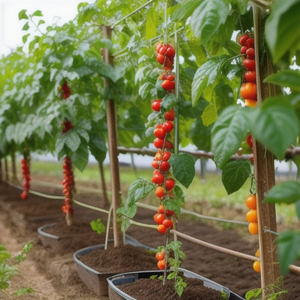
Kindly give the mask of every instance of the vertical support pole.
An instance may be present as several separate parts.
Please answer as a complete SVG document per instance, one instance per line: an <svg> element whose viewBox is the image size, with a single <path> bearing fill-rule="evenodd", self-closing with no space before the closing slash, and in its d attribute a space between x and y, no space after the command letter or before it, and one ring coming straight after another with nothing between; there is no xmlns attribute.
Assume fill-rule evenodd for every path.
<svg viewBox="0 0 300 300"><path fill-rule="evenodd" d="M120 229L117 220L117 216L116 212L117 208L121 206L121 199L120 195L121 191L120 184L120 179L119 166L117 144L117 132L116 109L115 104L113 99L107 99L106 104L107 123L108 129L108 140L110 163L111 185L111 189L113 212L113 226L114 246L117 247L123 243ZM106 47L103 51L103 55L105 63L112 65L112 60L109 53L109 51ZM110 39L112 30L110 26L103 26L102 30L104 38ZM105 83L108 87L109 83L106 78Z"/></svg>
<svg viewBox="0 0 300 300"><path fill-rule="evenodd" d="M268 203L264 203L264 196L275 184L275 179L274 156L259 143L254 141L253 149L256 185L258 228L261 270L261 277L262 299L265 299L266 295L266 287L276 284L277 280L280 276L276 245L276 236L268 232L264 232L264 228L276 232L277 230L275 204ZM276 94L276 88L274 85L263 83L263 79L273 72L273 66L269 56L267 55L263 58L263 64L260 63L262 59L260 56L260 46L264 31L264 25L262 17L262 11L257 7L253 5L254 23L254 31L257 83L257 97L258 105L260 105L262 101L268 97Z"/></svg>

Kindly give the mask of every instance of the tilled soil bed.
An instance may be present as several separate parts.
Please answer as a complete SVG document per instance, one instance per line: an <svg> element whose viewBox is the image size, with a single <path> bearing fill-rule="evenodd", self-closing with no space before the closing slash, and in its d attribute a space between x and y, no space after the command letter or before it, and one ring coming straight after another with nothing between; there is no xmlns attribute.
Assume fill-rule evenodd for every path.
<svg viewBox="0 0 300 300"><path fill-rule="evenodd" d="M37 292L20 298L33 300L40 299L58 300L65 299L77 300L81 299L88 300L98 299L107 300L109 297L99 297L92 293L82 282L77 274L73 257L74 252L85 247L103 243L104 238L91 230L89 226L90 221L100 218L106 224L107 214L91 210L74 204L75 215L74 216L75 222L78 226L71 229L64 225L64 215L61 210L64 200L56 200L30 194L29 198L24 201L20 199L21 190L3 183L0 186L0 243L4 244L11 252L18 252L27 241L32 240L34 245L25 262L19 266L20 276L15 277L13 281L13 288L26 285L32 288ZM197 245L182 239L182 249L186 255L182 267L223 285L239 295L243 295L249 290L260 286L260 275L253 271L251 262ZM209 226L201 222L186 217L179 220L177 230L204 241L247 254L253 255L259 246L256 237L248 237L247 229L243 230L225 229ZM59 232L52 228L51 234L62 236L72 236L70 243L64 243L60 253L42 245L36 230L41 226L53 223L59 223ZM165 243L164 237L153 229L131 226L126 233L145 245L155 248ZM284 289L289 291L285 299L290 300L300 299L300 277L291 273L284 277ZM100 197L94 194L79 194L76 199L92 205L100 207L101 203ZM154 225L153 212L140 208L135 220ZM47 188L47 194L61 195L61 191ZM111 264L112 271L116 271L114 267L120 263L115 256ZM132 264L138 264L139 258L135 256ZM9 299L0 293L0 299Z"/></svg>

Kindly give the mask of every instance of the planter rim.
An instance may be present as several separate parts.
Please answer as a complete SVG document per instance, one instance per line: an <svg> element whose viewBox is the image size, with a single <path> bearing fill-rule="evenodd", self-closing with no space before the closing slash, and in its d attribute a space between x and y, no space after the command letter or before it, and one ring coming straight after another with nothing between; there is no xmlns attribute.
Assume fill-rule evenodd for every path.
<svg viewBox="0 0 300 300"><path fill-rule="evenodd" d="M53 235L48 233L43 230L45 230L50 227L54 226L58 223L50 223L52 224L47 224L42 226L38 228L38 234L43 235L41 236L46 236L46 237L54 239L58 241L61 239L59 236Z"/></svg>
<svg viewBox="0 0 300 300"><path fill-rule="evenodd" d="M77 264L86 269L90 271L89 272L93 273L97 275L103 275L107 274L110 275L116 272L99 272L93 269L80 261L78 257L80 255L84 255L92 251L102 248L105 245L103 244L97 244L99 245L89 246L76 251L73 255L73 259ZM130 244L135 246L139 246L145 248L149 250L156 250L153 248L149 247L142 244L132 237L126 234L125 235L125 240L126 244ZM113 242L113 239L109 239L108 242Z"/></svg>
<svg viewBox="0 0 300 300"><path fill-rule="evenodd" d="M185 276L189 277L196 278L203 280L203 286L210 288L212 288L216 290L217 289L212 287L219 287L219 291L224 291L227 295L228 299L229 299L231 292L228 288L209 279L196 273L195 273L183 268L179 268L179 270L183 272ZM108 277L107 280L108 284L111 289L114 289L117 285L113 284L113 280L116 279L121 279L126 277L127 276L133 275L133 276L138 273L144 273L142 274L153 273L163 273L163 271L159 270L150 270L148 271L142 271L128 272L122 273ZM125 293L120 290L118 291L122 297L126 297L126 300L139 300L137 299L132 297Z"/></svg>

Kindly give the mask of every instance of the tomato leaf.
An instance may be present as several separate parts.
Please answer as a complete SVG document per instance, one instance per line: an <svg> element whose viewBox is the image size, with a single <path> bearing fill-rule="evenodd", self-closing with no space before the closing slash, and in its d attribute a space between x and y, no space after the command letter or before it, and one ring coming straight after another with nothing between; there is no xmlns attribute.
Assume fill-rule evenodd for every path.
<svg viewBox="0 0 300 300"><path fill-rule="evenodd" d="M32 15L33 16L31 17L36 16L42 17L43 15L41 11L40 10L36 10Z"/></svg>
<svg viewBox="0 0 300 300"><path fill-rule="evenodd" d="M191 97L192 95L192 102L193 106L195 106L199 98L203 93L206 87L214 83L217 76L218 76L220 68L221 68L223 64L223 63L230 57L226 55L222 55L217 57L213 57L202 65L196 72L193 79L192 86Z"/></svg>
<svg viewBox="0 0 300 300"><path fill-rule="evenodd" d="M71 149L71 151L75 152L79 147L81 142L81 140L76 130L75 129L71 129L63 135L65 135L65 142L67 146Z"/></svg>
<svg viewBox="0 0 300 300"><path fill-rule="evenodd" d="M251 174L251 168L250 161L234 160L236 161L231 161L226 164L223 169L222 176L222 181L225 188L228 194L229 195L235 192L240 189Z"/></svg>
<svg viewBox="0 0 300 300"><path fill-rule="evenodd" d="M296 91L300 91L299 83L300 81L300 74L299 70L286 70L270 75L266 78L265 78L264 82L267 82L279 85L282 87L289 87L291 90Z"/></svg>
<svg viewBox="0 0 300 300"><path fill-rule="evenodd" d="M295 181L286 181L282 183L274 186L265 196L265 198L264 198L266 202L275 203L284 203L289 204L294 203L298 201L300 201L300 183Z"/></svg>
<svg viewBox="0 0 300 300"><path fill-rule="evenodd" d="M87 165L88 164L89 154L88 148L86 142L83 140L82 139L80 146L76 151L69 154L70 158L71 158L72 162L76 168L78 168L82 173L83 171Z"/></svg>
<svg viewBox="0 0 300 300"><path fill-rule="evenodd" d="M225 165L231 156L236 153L240 146L248 131L248 123L247 119L251 113L251 109L247 107L242 108L238 106L230 106L222 111L218 119L212 128L212 151L214 155L214 160L218 168L222 169Z"/></svg>
<svg viewBox="0 0 300 300"><path fill-rule="evenodd" d="M188 154L184 153L179 153L178 155L174 155L174 154L170 157L169 162L172 167L174 177L185 187L188 188L189 186L192 182L194 178L195 174L195 161L194 157Z"/></svg>
<svg viewBox="0 0 300 300"><path fill-rule="evenodd" d="M173 13L172 18L173 21L178 21L185 20L192 15L192 14L198 6L202 1L203 0L190 0L182 2L181 6Z"/></svg>
<svg viewBox="0 0 300 300"><path fill-rule="evenodd" d="M292 231L287 231L280 234L277 240L278 252L280 268L281 274L287 274L289 271L289 265L293 263L299 256L300 250L300 232Z"/></svg>
<svg viewBox="0 0 300 300"><path fill-rule="evenodd" d="M216 121L218 116L217 117L217 113L215 105L211 103L207 106L205 108L202 115L201 114L202 121L204 126L208 126Z"/></svg>
<svg viewBox="0 0 300 300"><path fill-rule="evenodd" d="M298 25L299 21L300 9L300 2L297 0L291 0L287 1L274 1L270 14L266 21L265 28L265 35L267 44L275 64L288 52L292 49L294 45L298 45L299 40L300 36L300 30ZM292 56L294 53L291 53Z"/></svg>
<svg viewBox="0 0 300 300"><path fill-rule="evenodd" d="M19 20L25 19L29 19L29 18L26 12L28 11L25 9L24 9L20 11L18 15Z"/></svg>
<svg viewBox="0 0 300 300"><path fill-rule="evenodd" d="M200 38L203 45L206 46L214 34L218 31L220 25L225 23L229 10L229 5L225 1L221 0L204 0L194 11L191 16L191 22L190 20L191 27L196 37Z"/></svg>
<svg viewBox="0 0 300 300"><path fill-rule="evenodd" d="M284 103L277 99L270 98L266 100L259 106L253 109L253 115L250 122L251 132L254 137L265 146L280 160L284 159L286 149L296 141L299 131L299 124L297 116L294 110L288 103Z"/></svg>

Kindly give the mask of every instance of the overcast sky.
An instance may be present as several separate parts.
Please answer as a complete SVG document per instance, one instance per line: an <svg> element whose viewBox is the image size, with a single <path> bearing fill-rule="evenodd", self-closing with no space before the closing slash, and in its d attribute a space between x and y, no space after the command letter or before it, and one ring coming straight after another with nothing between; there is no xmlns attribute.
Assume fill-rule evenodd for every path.
<svg viewBox="0 0 300 300"><path fill-rule="evenodd" d="M77 13L77 5L82 2L87 2L91 3L95 1L92 0L0 0L0 56L9 54L10 52L18 46L22 45L22 36L29 32L21 31L26 20L19 21L18 14L21 10L26 9L29 14L37 10L41 10L44 16L42 19L46 21L46 25L51 25L59 19L57 24L61 25L75 17Z"/></svg>

